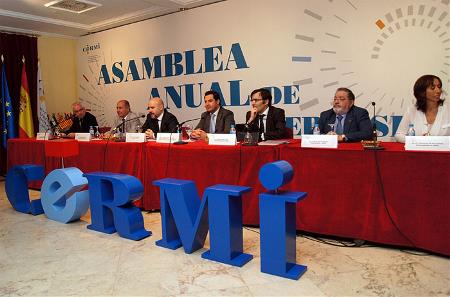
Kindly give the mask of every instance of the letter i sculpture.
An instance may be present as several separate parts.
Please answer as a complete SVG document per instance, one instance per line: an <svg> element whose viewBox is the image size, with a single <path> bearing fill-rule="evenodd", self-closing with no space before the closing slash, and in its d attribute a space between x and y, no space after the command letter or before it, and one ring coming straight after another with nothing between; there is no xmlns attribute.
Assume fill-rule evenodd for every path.
<svg viewBox="0 0 450 297"><path fill-rule="evenodd" d="M261 237L260 242L261 272L296 280L307 270L306 266L296 264L296 203L305 198L308 193L302 192L298 192L278 191L278 188L288 183L292 178L294 173L291 165L285 161L276 161L278 162L268 163L261 168L259 174L259 179L262 184L268 191L259 195L260 222L260 229Z"/></svg>

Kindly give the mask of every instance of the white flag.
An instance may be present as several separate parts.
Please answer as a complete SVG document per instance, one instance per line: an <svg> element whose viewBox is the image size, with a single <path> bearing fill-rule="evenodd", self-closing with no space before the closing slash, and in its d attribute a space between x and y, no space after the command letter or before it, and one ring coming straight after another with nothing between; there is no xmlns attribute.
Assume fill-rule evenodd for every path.
<svg viewBox="0 0 450 297"><path fill-rule="evenodd" d="M47 111L45 101L44 89L43 82L41 76L40 64L38 61L38 75L37 79L38 83L37 85L38 89L38 98L37 103L38 109L39 131L44 133L50 131L51 128Z"/></svg>

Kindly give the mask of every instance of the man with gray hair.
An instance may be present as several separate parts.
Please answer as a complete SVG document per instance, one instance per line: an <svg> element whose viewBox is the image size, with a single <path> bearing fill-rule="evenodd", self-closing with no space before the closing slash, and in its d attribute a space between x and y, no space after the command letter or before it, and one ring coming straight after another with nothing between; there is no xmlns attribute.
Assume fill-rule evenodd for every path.
<svg viewBox="0 0 450 297"><path fill-rule="evenodd" d="M95 116L88 112L87 112L85 107L79 102L72 103L73 119L73 123L71 127L65 132L68 137L74 138L76 133L88 133L91 126L98 126L98 124Z"/></svg>
<svg viewBox="0 0 450 297"><path fill-rule="evenodd" d="M332 108L321 113L319 120L319 127L321 134L333 134L338 135L338 142L355 142L363 140L370 140L372 137L372 124L370 120L369 115L366 109L354 106L355 96L351 90L347 88L342 87L337 89L333 101L333 106Z"/></svg>

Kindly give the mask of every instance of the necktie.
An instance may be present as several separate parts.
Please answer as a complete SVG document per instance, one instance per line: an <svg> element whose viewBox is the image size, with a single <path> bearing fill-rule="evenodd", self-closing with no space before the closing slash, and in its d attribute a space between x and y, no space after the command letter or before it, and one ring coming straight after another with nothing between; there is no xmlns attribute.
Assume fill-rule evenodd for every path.
<svg viewBox="0 0 450 297"><path fill-rule="evenodd" d="M342 115L338 115L337 117L336 134L341 135L343 134L343 128L342 123L341 121L343 117Z"/></svg>
<svg viewBox="0 0 450 297"><path fill-rule="evenodd" d="M153 131L157 133L158 133L160 129L160 121L158 118L157 121L156 131Z"/></svg>
<svg viewBox="0 0 450 297"><path fill-rule="evenodd" d="M122 121L121 129L120 129L123 134L125 131L125 118L123 118Z"/></svg>
<svg viewBox="0 0 450 297"><path fill-rule="evenodd" d="M210 133L215 133L215 119L216 115L215 114L211 114L210 119Z"/></svg>
<svg viewBox="0 0 450 297"><path fill-rule="evenodd" d="M259 131L261 134L264 133L265 128L264 127L264 123L263 119L265 115L264 114L260 114L259 117Z"/></svg>

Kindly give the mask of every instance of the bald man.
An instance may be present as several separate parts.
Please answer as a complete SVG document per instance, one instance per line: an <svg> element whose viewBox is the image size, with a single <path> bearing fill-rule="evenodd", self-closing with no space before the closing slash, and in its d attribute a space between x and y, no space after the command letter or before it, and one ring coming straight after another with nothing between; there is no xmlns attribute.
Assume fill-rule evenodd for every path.
<svg viewBox="0 0 450 297"><path fill-rule="evenodd" d="M132 133L136 132L140 130L141 122L137 114L131 111L130 103L126 100L119 100L116 105L116 109L117 115L113 122L113 128L118 127L119 132L128 133L128 132ZM124 125L120 124L124 123Z"/></svg>
<svg viewBox="0 0 450 297"><path fill-rule="evenodd" d="M150 99L148 103L148 114L145 122L142 128L142 132L145 132L147 139L156 139L157 132L167 133L176 132L178 124L177 118L171 113L164 109L164 104L161 98L156 97Z"/></svg>

